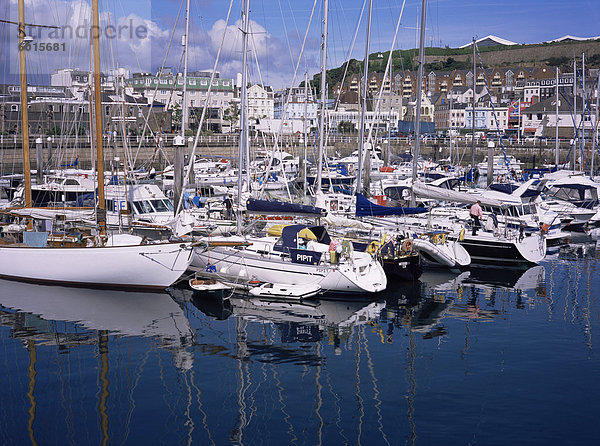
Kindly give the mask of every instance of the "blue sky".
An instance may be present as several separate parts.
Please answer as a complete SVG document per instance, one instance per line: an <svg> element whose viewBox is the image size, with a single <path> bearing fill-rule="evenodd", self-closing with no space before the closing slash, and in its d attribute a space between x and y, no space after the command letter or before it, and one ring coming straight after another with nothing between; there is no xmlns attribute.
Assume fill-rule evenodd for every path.
<svg viewBox="0 0 600 446"><path fill-rule="evenodd" d="M470 41L473 36L482 37L491 34L519 43L534 43L554 39L568 34L583 37L600 36L600 0L428 0L426 38L428 45L457 47ZM180 7L186 0L100 0L104 26L112 25L123 32L115 38L102 40L103 69L123 66L132 71L156 71L166 56L166 64L177 69L181 60L181 35L183 31L183 10L175 31L171 51L166 52ZM291 84L303 37L306 32L314 0L251 0L252 39L251 80L279 87ZM229 6L229 0L191 0L192 31L190 38L190 69L212 68L225 28L225 20ZM54 69L69 66L85 69L89 67L88 40L71 35L54 36L36 35L36 42L64 43L65 50L53 53L30 52L28 60L32 79L44 80ZM330 0L328 67L341 65L348 54L363 5L363 0ZM26 22L57 25L63 28L85 23L89 16L89 0L26 0ZM389 50L403 0L374 0L371 52ZM233 7L219 66L222 75L232 77L240 70L240 40L239 25L241 0L234 0ZM296 83L308 72L310 77L320 70L321 0L318 0ZM14 25L0 24L0 77L11 79L18 71ZM421 1L412 0L405 3L402 24L395 48L406 49L415 47L417 26ZM352 56L360 60L364 57L366 15L362 19ZM16 20L17 15L16 0L1 0L0 19ZM137 29L143 29L143 33L135 35Z"/></svg>

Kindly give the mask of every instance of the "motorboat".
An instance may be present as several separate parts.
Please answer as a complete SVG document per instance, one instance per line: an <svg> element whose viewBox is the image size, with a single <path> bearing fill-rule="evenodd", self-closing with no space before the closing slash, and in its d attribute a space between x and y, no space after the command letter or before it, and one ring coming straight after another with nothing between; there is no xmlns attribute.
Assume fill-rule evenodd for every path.
<svg viewBox="0 0 600 446"><path fill-rule="evenodd" d="M266 283L249 289L249 294L256 297L267 297L287 299L304 299L316 296L321 293L321 288L317 283L310 283L295 285L290 285L274 283Z"/></svg>

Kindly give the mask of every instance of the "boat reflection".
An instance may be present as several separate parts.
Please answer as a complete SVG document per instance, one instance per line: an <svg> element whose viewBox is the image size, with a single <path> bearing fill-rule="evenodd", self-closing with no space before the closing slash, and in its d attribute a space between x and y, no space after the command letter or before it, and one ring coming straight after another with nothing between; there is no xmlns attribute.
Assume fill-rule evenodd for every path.
<svg viewBox="0 0 600 446"><path fill-rule="evenodd" d="M334 346L336 355L341 353L340 342L347 338L353 327L369 323L377 318L385 306L385 301L360 300L355 297L346 299L310 299L298 301L258 298L245 295L234 295L228 299L214 298L207 294L194 293L190 301L206 315L218 319L223 320L232 315L248 323L267 324L272 324L278 329L281 343L308 342L319 342L326 336Z"/></svg>
<svg viewBox="0 0 600 446"><path fill-rule="evenodd" d="M184 349L193 343L194 333L184 312L173 300L169 294L48 286L11 281L0 280L0 306L18 312L4 311L1 321L2 325L11 326L15 337L34 339L39 343L50 345L60 343L61 339L68 340L63 347L88 343L93 344L97 343L97 334L82 332L80 328L120 336L133 336L153 338L159 347L183 354L175 361L185 368L191 366L190 359L185 359ZM67 322L59 325L55 322Z"/></svg>
<svg viewBox="0 0 600 446"><path fill-rule="evenodd" d="M473 268L460 273L438 270L425 271L418 282L387 290L385 295L386 307L379 317L379 323L383 326L387 323L386 342L392 343L395 329L404 328L421 334L425 340L448 334L448 328L444 320L448 318L475 319L482 321L490 321L506 312L506 303L514 299L516 308L525 308L525 299L530 298L530 303L534 303L538 298L547 299L546 282L546 270L544 266L536 265L528 269L515 269ZM498 296L501 304L497 306Z"/></svg>
<svg viewBox="0 0 600 446"><path fill-rule="evenodd" d="M511 269L507 268L503 269L493 268L474 268L469 271L469 275L464 281L464 285L472 285L481 288L498 288L525 292L535 290L541 292L545 285L545 267L541 265L536 265L524 271L520 269Z"/></svg>
<svg viewBox="0 0 600 446"><path fill-rule="evenodd" d="M133 395L135 386L142 373L143 367L137 368L136 377L123 393L122 381L118 375L111 377L117 381L110 383L111 350L115 351L112 364L126 363L131 368L136 361L146 362L149 354L156 347L171 353L174 368L185 377L193 366L193 354L190 348L193 344L195 335L183 311L168 294L118 291L38 285L11 281L0 280L0 326L11 328L10 337L21 341L29 354L27 369L29 410L28 433L32 444L36 444L36 407L47 404L48 394L54 398L54 393L36 389L38 381L56 383L56 387L61 389L68 388L74 392L79 391L74 378L63 376L52 367L60 368L60 357L66 353L70 353L84 364L94 364L89 370L98 370L98 375L94 378L97 385L97 399L95 407L102 444L111 444L111 425L123 420L109 416L109 406L115 411L124 401L131 412L135 406ZM132 355L130 350L126 357L120 357L121 348L114 338L147 338L151 340L149 349L143 349L144 355ZM45 358L55 352L59 354L55 360L38 362L38 354ZM86 435L95 435L91 427ZM128 348L135 344L127 342Z"/></svg>

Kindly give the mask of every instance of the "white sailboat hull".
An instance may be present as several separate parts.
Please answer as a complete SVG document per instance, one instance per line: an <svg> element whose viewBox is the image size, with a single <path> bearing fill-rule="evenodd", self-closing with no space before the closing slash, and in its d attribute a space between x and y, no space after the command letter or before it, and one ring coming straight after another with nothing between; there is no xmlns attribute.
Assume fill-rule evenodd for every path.
<svg viewBox="0 0 600 446"><path fill-rule="evenodd" d="M218 247L208 250L195 250L192 267L204 272L209 264L214 265L217 269L216 275L222 274L228 277L238 277L240 281L255 280L262 282L293 285L301 285L312 284L319 285L323 292L376 292L383 291L387 284L385 273L379 262L371 261L361 266L348 264L332 265L312 265L293 263L286 260L276 258L272 255L258 253L247 250L242 251L228 247Z"/></svg>
<svg viewBox="0 0 600 446"><path fill-rule="evenodd" d="M107 288L164 289L173 284L187 269L191 261L190 251L176 243L163 244L90 248L39 248L16 246L0 246L0 277L9 279L40 283L47 283Z"/></svg>

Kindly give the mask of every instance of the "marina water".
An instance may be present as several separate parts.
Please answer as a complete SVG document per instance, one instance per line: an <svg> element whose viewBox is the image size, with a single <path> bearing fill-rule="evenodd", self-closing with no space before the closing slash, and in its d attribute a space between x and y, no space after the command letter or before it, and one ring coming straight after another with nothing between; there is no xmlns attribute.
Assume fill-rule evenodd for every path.
<svg viewBox="0 0 600 446"><path fill-rule="evenodd" d="M598 444L600 404L600 361L594 349L600 326L598 252L592 240L555 250L542 264L526 270L470 269L463 272L426 272L416 285L392 284L373 301L341 296L302 304L205 295L178 287L167 295L55 287L0 281L0 363L1 373L0 444L204 444L357 444L380 445L417 444L498 444Z"/></svg>

